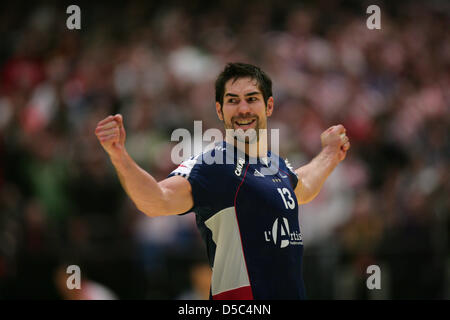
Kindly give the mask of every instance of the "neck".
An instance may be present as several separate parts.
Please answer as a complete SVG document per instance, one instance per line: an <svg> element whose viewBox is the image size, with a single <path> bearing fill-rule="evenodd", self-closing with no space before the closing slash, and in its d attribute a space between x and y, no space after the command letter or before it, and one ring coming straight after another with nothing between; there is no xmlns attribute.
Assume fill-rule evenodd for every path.
<svg viewBox="0 0 450 320"><path fill-rule="evenodd" d="M251 157L258 158L267 156L268 149L267 142L267 135L263 134L260 134L258 140L253 143L246 143L239 141L232 136L226 134L225 140L227 143L234 146L239 150L243 152L247 155Z"/></svg>

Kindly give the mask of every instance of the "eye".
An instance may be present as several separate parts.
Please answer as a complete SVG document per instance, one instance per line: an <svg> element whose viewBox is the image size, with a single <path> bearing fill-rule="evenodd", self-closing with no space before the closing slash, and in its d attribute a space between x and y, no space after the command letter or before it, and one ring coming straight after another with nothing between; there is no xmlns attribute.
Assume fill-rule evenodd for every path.
<svg viewBox="0 0 450 320"><path fill-rule="evenodd" d="M250 97L246 100L249 102L254 102L258 100L256 97Z"/></svg>
<svg viewBox="0 0 450 320"><path fill-rule="evenodd" d="M231 98L226 101L229 103L233 103L231 104L237 103L237 99L235 98Z"/></svg>

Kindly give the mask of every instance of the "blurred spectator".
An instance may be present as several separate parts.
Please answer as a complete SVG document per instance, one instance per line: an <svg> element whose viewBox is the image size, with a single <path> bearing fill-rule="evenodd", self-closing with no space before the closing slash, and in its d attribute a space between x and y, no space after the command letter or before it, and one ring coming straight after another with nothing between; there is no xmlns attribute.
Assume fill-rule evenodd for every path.
<svg viewBox="0 0 450 320"><path fill-rule="evenodd" d="M190 287L180 295L178 297L179 300L208 300L210 296L210 287L212 272L209 264L206 258L203 253L203 257L199 255L196 259L194 256L194 260L191 264L189 272L190 278Z"/></svg>

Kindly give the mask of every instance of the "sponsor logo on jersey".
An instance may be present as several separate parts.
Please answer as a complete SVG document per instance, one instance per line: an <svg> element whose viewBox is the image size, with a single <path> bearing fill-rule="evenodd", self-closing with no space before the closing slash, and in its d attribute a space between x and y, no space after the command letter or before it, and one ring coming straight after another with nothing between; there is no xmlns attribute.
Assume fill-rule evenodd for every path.
<svg viewBox="0 0 450 320"><path fill-rule="evenodd" d="M265 241L268 242L273 242L275 246L280 248L284 248L290 245L303 245L302 234L298 231L290 231L288 220L285 218L277 218L274 222L271 231L264 231Z"/></svg>
<svg viewBox="0 0 450 320"><path fill-rule="evenodd" d="M261 173L256 169L255 168L254 175L255 176L263 177L265 176Z"/></svg>
<svg viewBox="0 0 450 320"><path fill-rule="evenodd" d="M242 173L243 165L245 164L245 160L241 158L240 157L237 161L237 165L235 170L235 174L238 176L240 176Z"/></svg>

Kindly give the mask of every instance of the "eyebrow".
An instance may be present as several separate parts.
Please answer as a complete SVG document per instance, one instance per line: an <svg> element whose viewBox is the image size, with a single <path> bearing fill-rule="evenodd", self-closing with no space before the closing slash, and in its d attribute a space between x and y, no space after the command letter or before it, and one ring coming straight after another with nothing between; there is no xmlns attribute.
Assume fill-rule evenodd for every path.
<svg viewBox="0 0 450 320"><path fill-rule="evenodd" d="M251 92L244 95L245 96L251 96L259 94L261 94L260 92L254 91L256 92ZM238 97L238 95L231 93L226 93L225 96Z"/></svg>

